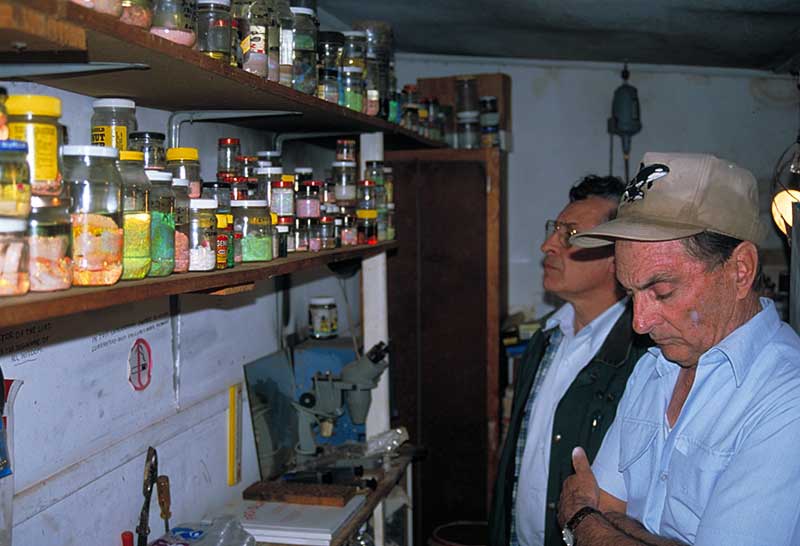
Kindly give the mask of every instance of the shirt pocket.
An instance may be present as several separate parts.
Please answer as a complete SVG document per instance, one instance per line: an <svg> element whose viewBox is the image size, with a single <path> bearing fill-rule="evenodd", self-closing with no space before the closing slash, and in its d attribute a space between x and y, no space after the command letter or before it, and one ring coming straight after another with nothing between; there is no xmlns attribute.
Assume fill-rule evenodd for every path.
<svg viewBox="0 0 800 546"><path fill-rule="evenodd" d="M658 469L657 455L654 445L659 429L658 424L627 418L622 420L619 465L618 470L624 476L629 514L641 520L643 514L639 514L635 507L643 507L648 491L651 473Z"/></svg>
<svg viewBox="0 0 800 546"><path fill-rule="evenodd" d="M676 520L681 521L694 520L698 524L711 498L714 489L720 477L730 462L733 453L713 449L698 443L679 438L670 460L670 478L667 491L666 508Z"/></svg>

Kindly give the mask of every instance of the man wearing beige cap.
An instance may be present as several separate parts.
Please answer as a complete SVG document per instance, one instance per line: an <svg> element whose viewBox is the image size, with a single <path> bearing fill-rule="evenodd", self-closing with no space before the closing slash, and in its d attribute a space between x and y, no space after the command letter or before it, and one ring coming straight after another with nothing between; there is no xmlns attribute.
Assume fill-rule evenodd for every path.
<svg viewBox="0 0 800 546"><path fill-rule="evenodd" d="M731 163L709 155L647 153L638 176L627 186L615 219L572 237L573 244L584 246L615 244L618 279L634 300L633 330L648 334L657 345L641 358L630 378L613 423L591 468L581 448L573 451L575 474L566 479L558 507L565 543L583 546L670 545L682 544L733 546L800 545L800 356L800 339L779 317L771 300L759 298L753 286L759 269L757 245L764 231L759 220L758 185L751 173Z"/></svg>

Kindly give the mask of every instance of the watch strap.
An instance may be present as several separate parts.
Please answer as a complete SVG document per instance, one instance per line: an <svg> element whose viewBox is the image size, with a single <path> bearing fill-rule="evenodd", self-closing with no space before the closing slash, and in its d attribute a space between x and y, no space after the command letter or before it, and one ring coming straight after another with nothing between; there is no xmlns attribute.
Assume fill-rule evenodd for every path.
<svg viewBox="0 0 800 546"><path fill-rule="evenodd" d="M564 526L574 533L578 525L587 517L592 514L596 513L600 514L601 512L594 508L589 506L585 506L576 512Z"/></svg>

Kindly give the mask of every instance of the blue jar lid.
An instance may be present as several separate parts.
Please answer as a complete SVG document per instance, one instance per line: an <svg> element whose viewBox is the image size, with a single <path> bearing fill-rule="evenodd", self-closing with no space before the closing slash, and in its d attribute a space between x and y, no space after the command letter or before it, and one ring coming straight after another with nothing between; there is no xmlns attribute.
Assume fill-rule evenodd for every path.
<svg viewBox="0 0 800 546"><path fill-rule="evenodd" d="M15 152L28 153L28 145L26 141L12 140L0 140L0 152Z"/></svg>

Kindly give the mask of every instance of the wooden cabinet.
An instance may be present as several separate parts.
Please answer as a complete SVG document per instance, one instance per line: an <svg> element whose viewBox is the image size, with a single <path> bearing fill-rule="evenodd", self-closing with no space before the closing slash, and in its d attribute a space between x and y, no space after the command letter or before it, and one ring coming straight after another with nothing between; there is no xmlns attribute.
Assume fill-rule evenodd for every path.
<svg viewBox="0 0 800 546"><path fill-rule="evenodd" d="M393 423L407 426L413 442L427 448L427 456L415 472L415 509L417 540L427 540L435 526L454 520L485 520L499 449L499 423L500 323L506 303L506 231L504 214L506 154L496 149L484 150L430 150L385 152L385 162L393 167L396 183L398 250L389 260L388 277L389 301L389 322L393 345L391 371Z"/></svg>

